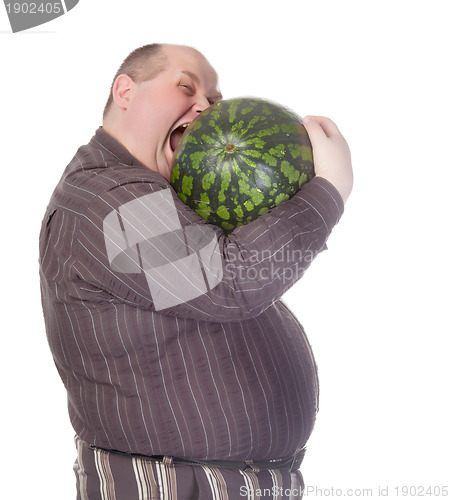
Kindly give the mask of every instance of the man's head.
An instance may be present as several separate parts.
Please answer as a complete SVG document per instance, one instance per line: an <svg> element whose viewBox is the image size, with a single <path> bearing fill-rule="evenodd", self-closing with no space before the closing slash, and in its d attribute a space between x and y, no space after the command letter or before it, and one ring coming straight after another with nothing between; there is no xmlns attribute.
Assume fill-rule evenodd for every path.
<svg viewBox="0 0 450 500"><path fill-rule="evenodd" d="M169 179L173 152L181 136L183 127L191 122L197 115L211 104L221 99L216 72L200 52L190 47L171 45L155 45L146 46L136 50L125 60L114 79L109 99L105 108L103 124L104 129L119 141L139 160L150 169L157 171Z"/></svg>
<svg viewBox="0 0 450 500"><path fill-rule="evenodd" d="M109 96L103 114L103 118L106 117L114 101L113 92L114 83L118 77L122 74L128 75L137 83L149 80L155 77L165 67L166 57L162 52L162 45L155 43L138 48L129 54L120 67L114 77L111 87Z"/></svg>

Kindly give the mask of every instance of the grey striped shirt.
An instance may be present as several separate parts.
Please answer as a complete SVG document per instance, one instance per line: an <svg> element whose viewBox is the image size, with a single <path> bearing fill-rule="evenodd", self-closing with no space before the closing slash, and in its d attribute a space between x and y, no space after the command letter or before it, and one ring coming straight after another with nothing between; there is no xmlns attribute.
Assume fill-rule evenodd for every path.
<svg viewBox="0 0 450 500"><path fill-rule="evenodd" d="M102 448L149 455L166 455L211 460L263 460L288 457L304 446L313 428L317 408L318 386L313 355L302 327L279 298L299 279L319 251L324 250L327 238L343 212L343 201L333 186L322 178L313 178L297 195L249 224L226 235L217 227L209 225L179 200L166 179L139 163L128 151L100 128L87 146L80 148L56 187L43 221L40 238L40 267L43 310L49 344L60 375L68 392L69 417L77 434L86 442Z"/></svg>

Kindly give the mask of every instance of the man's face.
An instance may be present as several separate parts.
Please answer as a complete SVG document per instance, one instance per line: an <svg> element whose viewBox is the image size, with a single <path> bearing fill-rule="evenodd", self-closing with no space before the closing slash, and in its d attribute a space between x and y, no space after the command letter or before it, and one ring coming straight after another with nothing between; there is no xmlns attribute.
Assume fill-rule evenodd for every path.
<svg viewBox="0 0 450 500"><path fill-rule="evenodd" d="M158 171L168 179L170 175L172 156L184 129L199 113L215 102L219 101L222 97L219 90L217 74L203 56L189 48L176 46L164 46L162 50L167 58L164 70L151 80L137 84L133 83L128 107L126 111L128 127L131 127L134 143L132 153L150 169Z"/></svg>

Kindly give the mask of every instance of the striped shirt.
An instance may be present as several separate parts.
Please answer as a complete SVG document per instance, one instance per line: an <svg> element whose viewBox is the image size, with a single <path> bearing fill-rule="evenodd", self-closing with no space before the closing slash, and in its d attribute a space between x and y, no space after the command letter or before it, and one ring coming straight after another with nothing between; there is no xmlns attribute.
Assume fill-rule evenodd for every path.
<svg viewBox="0 0 450 500"><path fill-rule="evenodd" d="M322 178L313 178L292 198L253 222L226 235L217 227L208 224L178 199L167 180L140 163L100 127L88 145L81 147L62 176L50 200L40 233L40 269L43 310L49 344L58 370L68 393L69 414L73 427L83 441L100 448L146 455L164 455L210 460L264 460L289 457L304 446L312 430L317 409L318 385L313 355L302 327L279 298L298 280L317 254L325 248L326 240L343 212L343 201L333 186Z"/></svg>

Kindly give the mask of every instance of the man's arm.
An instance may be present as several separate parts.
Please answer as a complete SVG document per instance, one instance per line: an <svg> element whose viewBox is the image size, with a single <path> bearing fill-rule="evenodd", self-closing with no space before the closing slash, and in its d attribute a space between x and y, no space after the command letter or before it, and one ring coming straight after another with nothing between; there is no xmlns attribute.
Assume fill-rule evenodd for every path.
<svg viewBox="0 0 450 500"><path fill-rule="evenodd" d="M300 278L319 252L323 250L329 235L343 212L343 198L349 196L351 167L348 146L334 124L323 117L306 120L311 132L311 140L318 174L293 197L249 224L238 228L227 236L218 228L207 223L178 199L169 185L163 186L145 182L127 182L98 197L88 211L91 215L83 220L77 235L79 261L74 263L74 270L84 283L79 284L88 301L90 295L98 297L98 288L116 299L136 306L170 315L209 321L234 321L256 316L278 299ZM92 284L94 288L91 292L85 283Z"/></svg>

